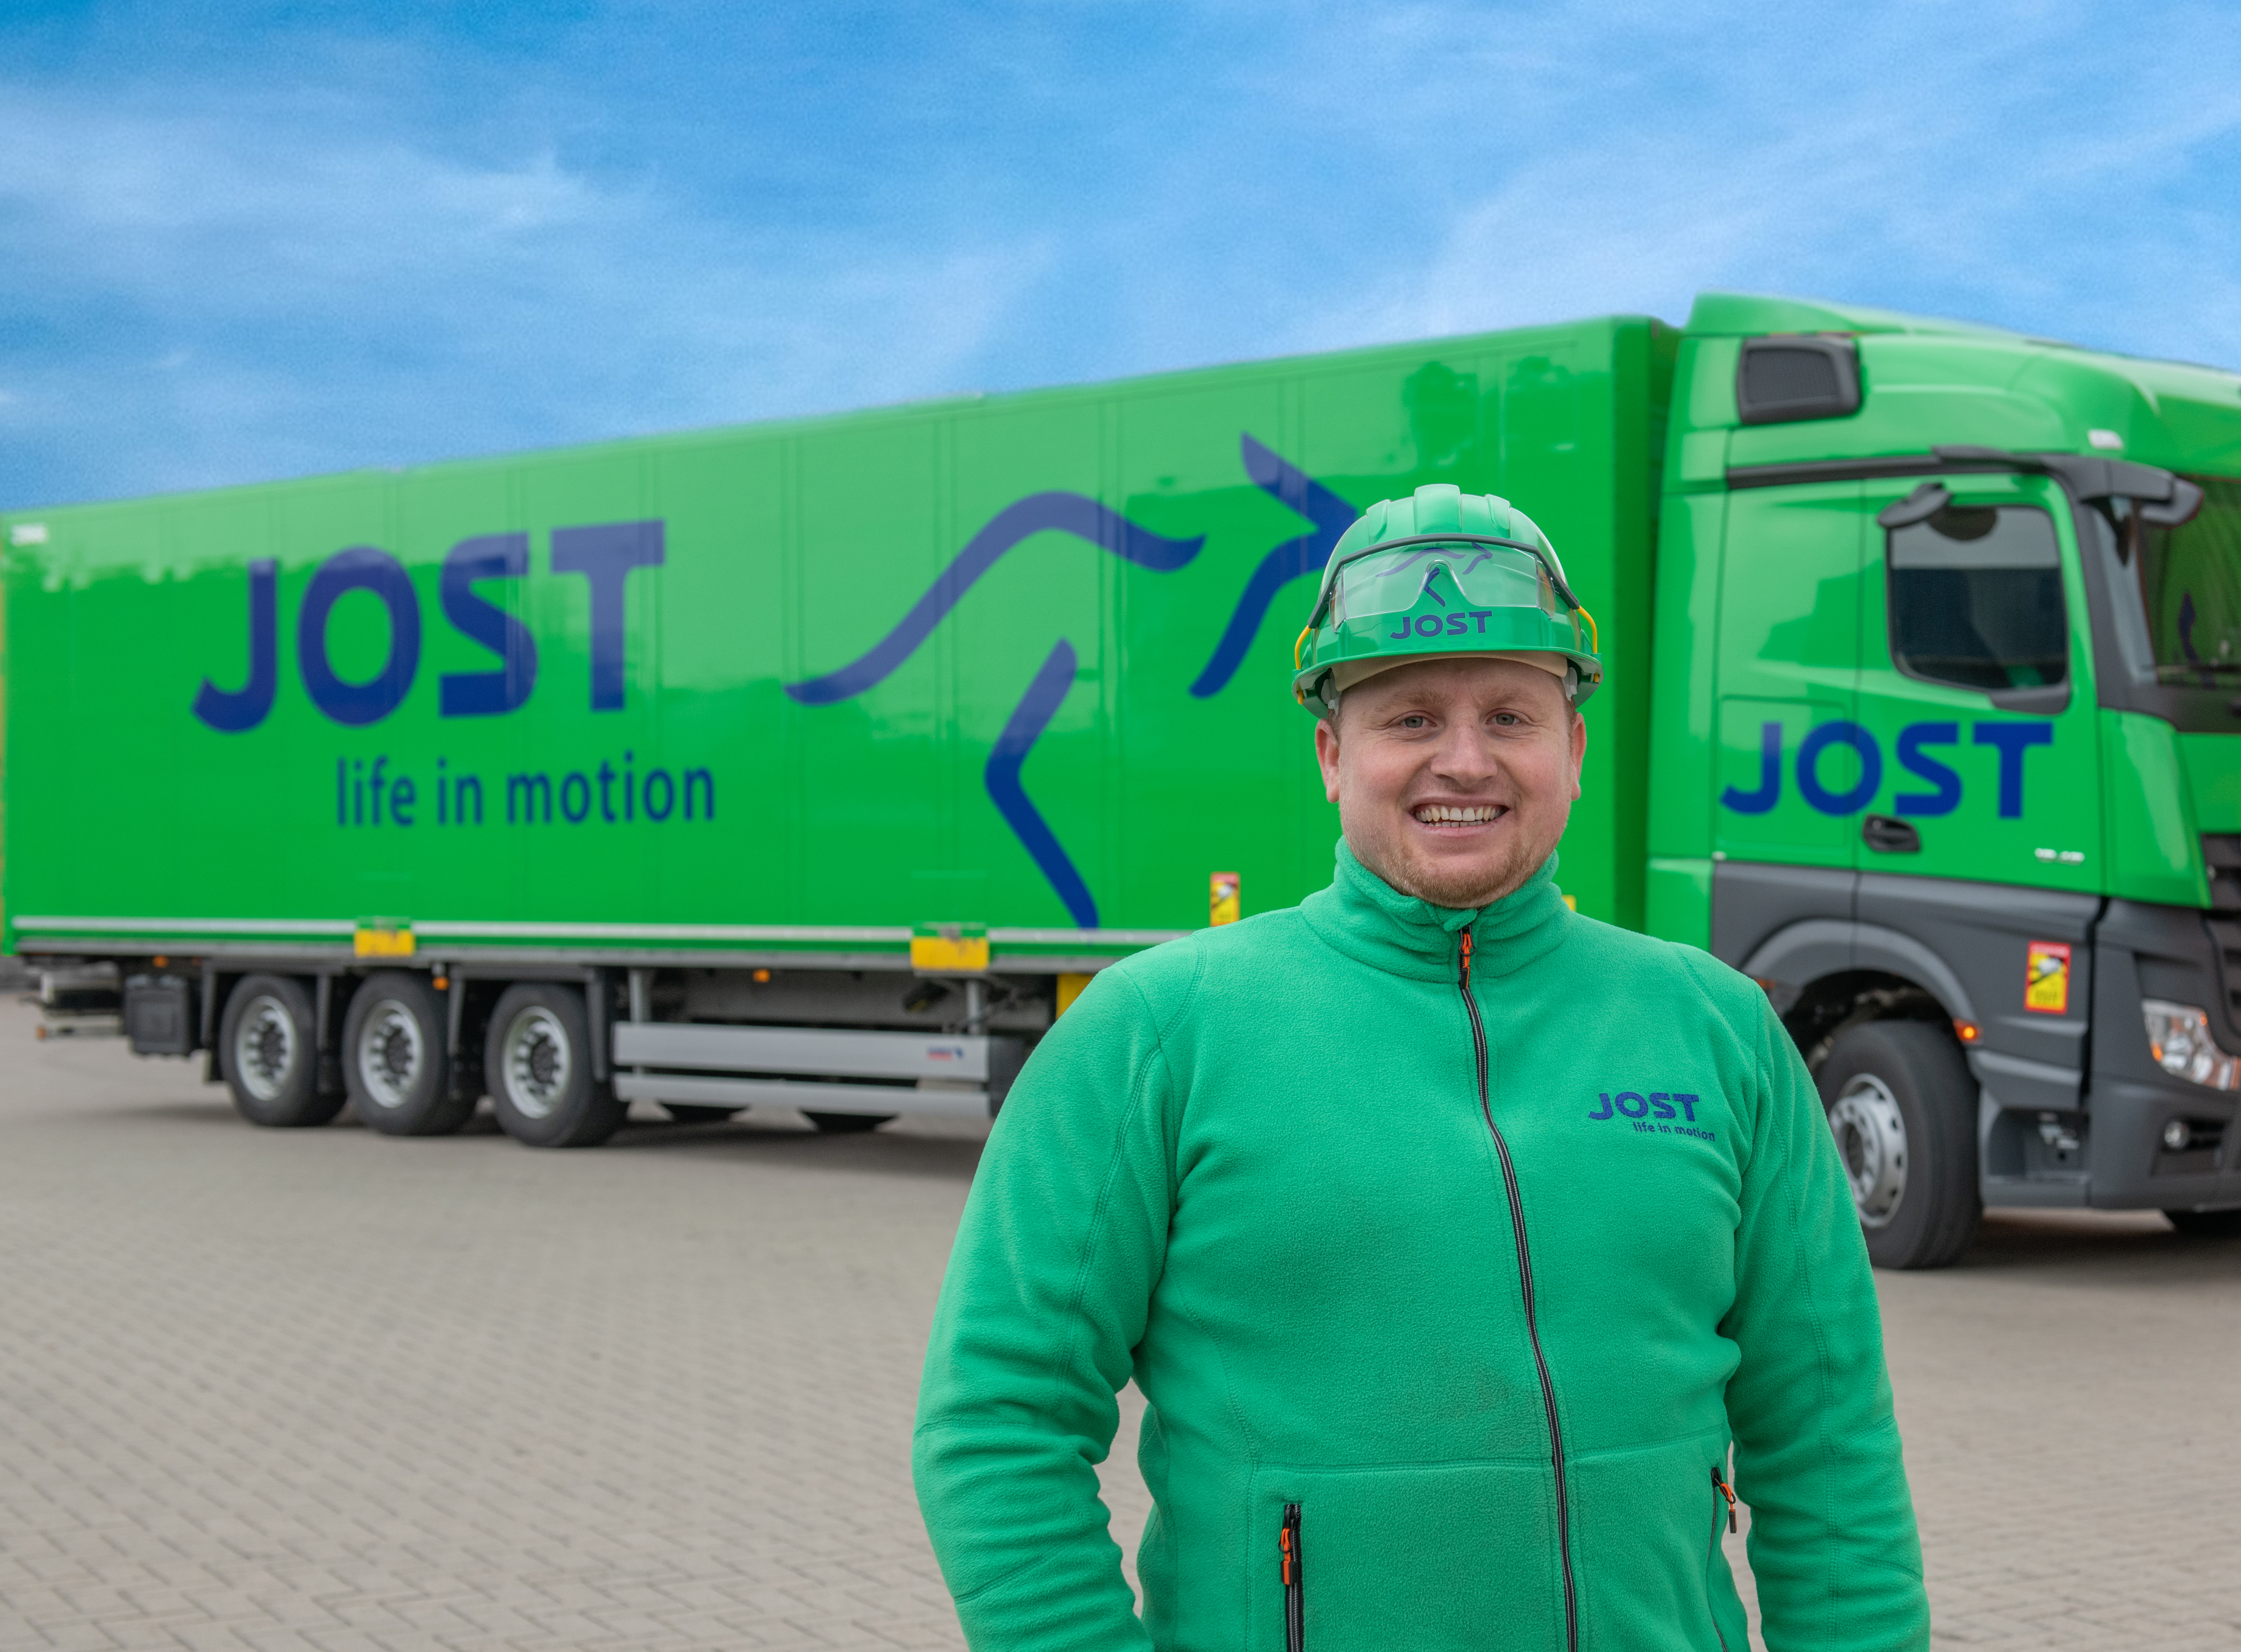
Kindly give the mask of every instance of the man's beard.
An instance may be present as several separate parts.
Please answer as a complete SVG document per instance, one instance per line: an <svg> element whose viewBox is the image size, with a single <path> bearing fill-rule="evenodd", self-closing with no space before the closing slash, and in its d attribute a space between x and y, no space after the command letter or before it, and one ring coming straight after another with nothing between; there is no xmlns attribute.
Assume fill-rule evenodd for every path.
<svg viewBox="0 0 2241 1652"><path fill-rule="evenodd" d="M1389 866L1371 865L1370 869L1401 893L1420 898L1435 906L1453 909L1481 907L1492 904L1521 886L1547 858L1547 852L1522 842L1514 842L1498 862L1475 866L1423 864L1401 856L1405 864Z"/></svg>

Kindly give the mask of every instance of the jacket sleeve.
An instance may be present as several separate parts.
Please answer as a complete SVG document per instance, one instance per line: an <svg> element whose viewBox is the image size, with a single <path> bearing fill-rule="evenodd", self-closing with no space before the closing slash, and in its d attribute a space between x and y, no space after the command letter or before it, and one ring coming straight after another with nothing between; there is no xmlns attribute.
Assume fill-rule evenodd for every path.
<svg viewBox="0 0 2241 1652"><path fill-rule="evenodd" d="M913 1462L920 1508L968 1643L977 1652L1138 1652L1147 1646L1095 1479L1118 1426L1116 1391L1129 1380L1152 1290L1161 1272L1172 1203L1168 1076L1148 1005L1134 981L1109 973L1092 983L1037 1048L1007 1097L975 1175L938 1304L920 1391Z"/></svg>
<svg viewBox="0 0 2241 1652"><path fill-rule="evenodd" d="M1916 1652L1929 1646L1929 1617L1918 1540L1883 1356L1878 1299L1850 1190L1815 1087L1796 1050L1762 998L1757 1000L1756 1056L1760 1079L1737 1236L1736 1302L1723 1329L1742 1349L1726 1401L1736 1445L1736 1489L1752 1511L1749 1549L1769 1652Z"/></svg>

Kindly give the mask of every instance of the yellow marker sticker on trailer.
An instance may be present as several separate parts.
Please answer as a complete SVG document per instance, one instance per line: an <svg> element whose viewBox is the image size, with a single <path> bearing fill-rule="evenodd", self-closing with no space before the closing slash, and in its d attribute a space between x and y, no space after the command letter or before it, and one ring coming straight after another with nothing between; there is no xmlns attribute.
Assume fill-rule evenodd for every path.
<svg viewBox="0 0 2241 1652"><path fill-rule="evenodd" d="M401 957L412 955L415 951L415 940L408 920L386 919L361 919L355 926L353 939L354 954L360 957Z"/></svg>
<svg viewBox="0 0 2241 1652"><path fill-rule="evenodd" d="M2032 940L2028 946L2024 1006L2028 1011L2056 1014L2066 1014L2070 969L2070 947L2065 944Z"/></svg>
<svg viewBox="0 0 2241 1652"><path fill-rule="evenodd" d="M909 950L913 971L933 973L982 973L989 968L990 949L985 923L942 923L916 925Z"/></svg>
<svg viewBox="0 0 2241 1652"><path fill-rule="evenodd" d="M1209 894L1209 925L1219 926L1238 921L1241 915L1241 876L1234 872L1217 872L1210 874Z"/></svg>
<svg viewBox="0 0 2241 1652"><path fill-rule="evenodd" d="M1084 973L1060 973L1056 978L1056 1013L1062 1015L1071 1006L1093 979L1091 974Z"/></svg>

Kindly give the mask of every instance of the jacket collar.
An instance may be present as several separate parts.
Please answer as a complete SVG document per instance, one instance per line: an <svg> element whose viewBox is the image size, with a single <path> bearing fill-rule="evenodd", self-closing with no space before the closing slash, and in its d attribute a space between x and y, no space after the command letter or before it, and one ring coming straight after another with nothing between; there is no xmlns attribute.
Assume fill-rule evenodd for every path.
<svg viewBox="0 0 2241 1652"><path fill-rule="evenodd" d="M1450 909L1400 892L1361 864L1342 838L1337 846L1335 872L1331 886L1302 901L1301 913L1321 939L1349 958L1391 973L1426 980L1454 981L1458 973L1459 933L1468 927L1474 933L1474 977L1502 978L1538 960L1557 946L1573 917L1554 880L1558 858L1554 853L1517 890L1483 908Z"/></svg>

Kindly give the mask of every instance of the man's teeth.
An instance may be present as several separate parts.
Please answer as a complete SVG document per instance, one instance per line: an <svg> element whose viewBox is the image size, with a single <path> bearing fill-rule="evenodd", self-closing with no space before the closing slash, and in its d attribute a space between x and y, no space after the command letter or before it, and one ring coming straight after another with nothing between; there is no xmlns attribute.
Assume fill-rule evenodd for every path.
<svg viewBox="0 0 2241 1652"><path fill-rule="evenodd" d="M1491 822L1505 811L1499 806L1454 806L1426 805L1419 806L1412 813L1420 822L1427 824L1482 824Z"/></svg>

